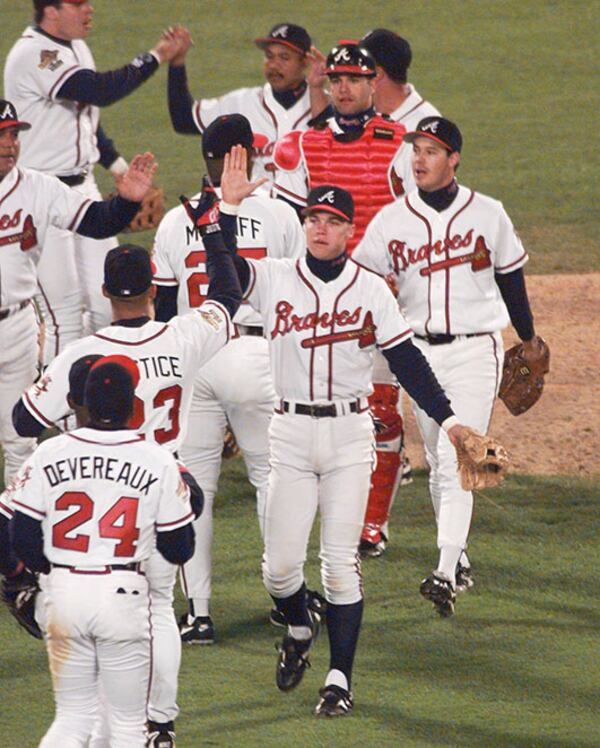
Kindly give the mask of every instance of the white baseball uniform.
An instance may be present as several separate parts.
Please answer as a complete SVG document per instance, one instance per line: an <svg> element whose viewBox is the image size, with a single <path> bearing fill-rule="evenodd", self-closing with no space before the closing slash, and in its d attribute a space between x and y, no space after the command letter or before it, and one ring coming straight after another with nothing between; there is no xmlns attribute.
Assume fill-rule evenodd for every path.
<svg viewBox="0 0 600 748"><path fill-rule="evenodd" d="M423 353L451 401L453 410L461 423L486 433L501 375L504 349L500 332L509 322L508 314L494 277L495 273L509 273L523 266L529 258L500 202L461 186L453 202L444 210L437 212L422 200L417 189L405 198L384 208L374 219L353 256L356 261L381 274L393 273L398 284L400 304L416 334L415 343ZM438 525L438 547L452 549L458 563L460 551L466 547L472 511L473 496L461 488L457 472L456 453L445 432L421 410L413 405L424 442L430 470L430 491ZM437 340L425 336L448 336Z"/></svg>
<svg viewBox="0 0 600 748"><path fill-rule="evenodd" d="M44 442L22 467L12 498L12 508L41 522L44 541L44 553L52 567L45 584L46 639L56 701L56 718L40 744L42 748L87 745L99 709L98 686L100 682L107 705L112 747L125 748L145 747L146 704L151 666L151 628L148 583L138 563L148 560L154 548L155 532L171 531L190 523L193 515L189 501L189 491L181 480L176 462L169 452L127 430L105 431L83 428Z"/></svg>
<svg viewBox="0 0 600 748"><path fill-rule="evenodd" d="M21 118L32 125L31 130L21 133L21 162L24 166L61 177L85 176L84 181L71 189L92 200L102 200L93 175L93 167L100 157L95 138L99 120L98 107L56 98L60 87L75 73L85 69L96 70L91 51L84 40L61 42L29 26L9 52L4 69L4 94L15 106ZM110 322L110 305L101 293L104 259L107 252L119 242L113 238L99 240L71 234L54 227L47 234L38 271L40 292L38 299L46 322L45 363L49 363L65 344ZM86 308L85 331L81 311L82 305Z"/></svg>
<svg viewBox="0 0 600 748"><path fill-rule="evenodd" d="M189 314L174 318L168 324L150 321L135 327L116 324L71 344L50 365L42 378L23 395L25 406L37 420L48 425L59 423L69 412L66 396L69 390L68 376L72 363L86 354L125 354L137 362L140 373L140 381L137 388L131 425L148 441L157 443L175 453L184 441L192 395L193 382L197 372L229 339L233 332L233 326L226 310L217 302L205 301L200 308ZM145 564L151 591L153 635L156 642L152 672L160 674L153 682L148 709L149 718L160 723L174 720L178 712L176 703L177 681L181 652L181 643L172 607L173 589L177 568L165 561L156 551Z"/></svg>
<svg viewBox="0 0 600 748"><path fill-rule="evenodd" d="M228 419L244 458L249 479L256 490L259 521L262 525L268 478L268 428L273 410L275 395L269 369L268 344L262 332L260 316L247 303L243 303L234 317L237 332L233 340L197 373L186 437L180 451L182 459L203 490L205 503L203 513L194 523L197 539L195 555L183 568L184 593L193 603L195 616L208 616L211 585L212 507L219 479L224 433ZM157 285L178 286L178 310L180 314L198 306L204 299L208 282L205 265L205 251L199 232L192 224L184 208L180 206L168 212L159 226L154 243L155 281ZM280 257L300 257L305 251L304 235L296 214L290 206L258 192L242 201L237 219L238 254L247 258Z"/></svg>
<svg viewBox="0 0 600 748"><path fill-rule="evenodd" d="M203 133L207 126L219 116L236 113L244 115L249 121L254 135L252 180L265 176L272 182L274 178L275 168L272 157L276 142L290 131L307 129L307 124L312 115L308 88L302 96L288 109L279 104L274 95L270 84L266 83L262 86L242 88L227 93L217 98L195 100L192 112L193 118L199 132Z"/></svg>
<svg viewBox="0 0 600 748"><path fill-rule="evenodd" d="M318 507L321 517L321 544L322 580L327 600L338 605L354 604L362 599L360 568L357 556L374 457L374 432L367 401L371 388L372 355L376 345L385 350L413 336L383 280L349 260L338 278L325 283L311 272L305 260L267 260L250 262L250 280L246 297L262 317L269 344L274 386L280 401L270 424L271 469L264 524L265 553L263 564L265 588L278 599L294 595L304 582L303 568L310 531ZM330 406L320 417L310 417L317 405Z"/></svg>
<svg viewBox="0 0 600 748"><path fill-rule="evenodd" d="M49 231L56 230L71 232L77 229L90 200L68 188L55 178L26 168L14 167L0 182L0 338L2 342L0 349L0 440L4 450L6 483L36 446L34 440L19 437L13 429L11 417L12 407L22 392L34 381L36 374L38 323L32 300L37 290L37 269L41 251Z"/></svg>

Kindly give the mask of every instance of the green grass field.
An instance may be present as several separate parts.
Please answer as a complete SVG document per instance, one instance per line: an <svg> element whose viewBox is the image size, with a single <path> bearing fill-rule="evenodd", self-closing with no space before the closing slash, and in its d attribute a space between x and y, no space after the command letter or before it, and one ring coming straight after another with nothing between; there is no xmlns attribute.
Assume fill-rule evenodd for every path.
<svg viewBox="0 0 600 748"><path fill-rule="evenodd" d="M269 604L259 574L260 546L251 492L239 459L227 465L216 510L213 617L219 642L212 648L184 648L180 687L179 747L304 746L429 748L581 748L598 746L597 704L600 685L597 655L600 650L600 604L591 584L597 571L599 526L596 488L591 481L510 477L504 487L477 497L471 551L477 576L475 589L459 598L455 619L439 620L418 594L418 582L436 561L433 517L423 474L398 496L391 548L382 558L365 563L366 614L355 667L355 714L348 719L323 722L310 716L328 666L326 636L317 641L312 667L295 693L281 694L274 684L276 630L267 621ZM21 633L3 608L0 612L0 699L5 726L2 748L34 748L53 716L52 696L43 645ZM314 547L308 580L319 580Z"/></svg>
<svg viewBox="0 0 600 748"><path fill-rule="evenodd" d="M260 543L251 491L240 461L227 462L216 504L213 614L219 643L213 648L185 648L180 687L179 748L258 746L372 748L585 748L600 745L597 713L600 690L600 604L594 587L599 557L598 481L559 477L540 479L512 475L503 487L477 498L471 545L476 588L459 599L456 618L439 621L418 593L418 583L436 562L434 523L423 474L397 499L391 547L383 558L365 564L366 613L355 669L355 714L349 719L323 723L310 716L327 668L326 636L315 647L313 666L297 691L284 696L274 686L276 632L267 622L269 603L260 578ZM599 271L598 211L594 208L598 169L597 115L600 97L593 75L598 55L598 3L558 0L429 0L419 4L377 3L251 3L174 0L170 3L98 0L91 43L100 70L116 67L153 44L162 28L175 21L189 24L197 41L188 64L194 94L212 95L260 80L260 55L251 42L276 22L287 20L305 24L325 52L339 37L358 36L379 25L396 29L410 40L415 55L410 78L420 91L460 125L466 139L460 181L504 201L532 256L529 272L542 273ZM103 112L103 125L126 157L149 148L156 153L169 204L196 188L202 171L198 140L173 134L166 109L165 70L161 70L139 92ZM53 717L53 703L44 647L18 630L4 608L0 606L0 712L3 717L2 748L34 748ZM2 4L1 59L29 20L29 3ZM314 548L308 580L318 582ZM100 173L100 183L108 189L111 181ZM151 235L140 238L149 247Z"/></svg>

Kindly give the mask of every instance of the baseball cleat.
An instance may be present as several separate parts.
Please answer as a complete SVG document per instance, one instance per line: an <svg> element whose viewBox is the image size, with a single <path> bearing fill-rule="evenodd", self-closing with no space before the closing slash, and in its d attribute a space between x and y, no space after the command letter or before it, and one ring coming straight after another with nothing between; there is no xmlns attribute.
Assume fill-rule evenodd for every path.
<svg viewBox="0 0 600 748"><path fill-rule="evenodd" d="M313 640L312 636L309 640L303 641L297 640L288 635L285 635L281 644L278 648L278 656L276 674L276 682L277 686L280 690L285 692L293 690L301 681L305 671L310 665L308 656Z"/></svg>
<svg viewBox="0 0 600 748"><path fill-rule="evenodd" d="M146 748L176 748L174 727L173 722L159 723L149 721L147 725L147 736Z"/></svg>
<svg viewBox="0 0 600 748"><path fill-rule="evenodd" d="M363 529L359 546L359 554L361 558L376 558L381 556L387 547L387 538L380 525L371 524L367 524Z"/></svg>
<svg viewBox="0 0 600 748"><path fill-rule="evenodd" d="M188 644L211 645L215 643L215 636L213 623L210 616L193 618L185 613L180 619L179 626L181 641Z"/></svg>
<svg viewBox="0 0 600 748"><path fill-rule="evenodd" d="M454 613L454 605L456 598L455 592L450 582L432 573L432 576L425 578L420 586L420 592L424 597L432 602L438 614L442 617L451 617Z"/></svg>
<svg viewBox="0 0 600 748"><path fill-rule="evenodd" d="M410 485L413 481L412 472L412 467L408 456L405 454L401 456L400 476L400 486Z"/></svg>
<svg viewBox="0 0 600 748"><path fill-rule="evenodd" d="M456 569L456 585L455 589L457 593L467 591L474 586L471 567L465 567L459 562Z"/></svg>
<svg viewBox="0 0 600 748"><path fill-rule="evenodd" d="M307 590L306 594L308 607L314 623L322 624L326 613L327 603L325 598L321 594L314 590ZM287 627L287 620L285 614L274 607L270 610L269 620L272 625L280 627Z"/></svg>
<svg viewBox="0 0 600 748"><path fill-rule="evenodd" d="M280 611L275 607L273 607L270 612L269 620L272 625L285 628L287 625L287 619L284 613Z"/></svg>
<svg viewBox="0 0 600 748"><path fill-rule="evenodd" d="M344 716L350 714L353 709L353 698L352 693L336 685L329 685L319 690L320 699L314 711L315 715L319 717L329 717Z"/></svg>

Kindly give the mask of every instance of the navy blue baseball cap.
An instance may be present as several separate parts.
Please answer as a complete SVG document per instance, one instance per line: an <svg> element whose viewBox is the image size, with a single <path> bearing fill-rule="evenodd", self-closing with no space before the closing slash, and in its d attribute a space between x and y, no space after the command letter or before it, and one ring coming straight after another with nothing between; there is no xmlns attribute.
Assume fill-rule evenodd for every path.
<svg viewBox="0 0 600 748"><path fill-rule="evenodd" d="M451 121L441 116L429 116L420 120L415 131L404 134L404 142L413 142L420 137L426 137L440 144L451 152L460 152L462 147L462 135L457 125Z"/></svg>
<svg viewBox="0 0 600 748"><path fill-rule="evenodd" d="M249 120L241 114L222 115L216 119L207 127L202 136L202 149L204 158L222 158L236 145L241 145L250 150L253 145L253 134Z"/></svg>
<svg viewBox="0 0 600 748"><path fill-rule="evenodd" d="M91 367L104 356L97 354L90 354L80 358L73 363L69 371L69 394L75 405L84 406L84 397L85 387Z"/></svg>
<svg viewBox="0 0 600 748"><path fill-rule="evenodd" d="M310 51L312 43L311 38L307 31L302 27L298 25L287 23L279 23L272 27L272 28L265 37L260 37L254 40L255 44L262 49L271 44L281 44L290 48L302 54L305 54Z"/></svg>
<svg viewBox="0 0 600 748"><path fill-rule="evenodd" d="M334 214L348 222L352 223L354 215L354 204L352 196L349 192L339 187L332 185L322 185L311 190L307 198L307 205L302 211L302 215L308 215L315 212L328 212Z"/></svg>
<svg viewBox="0 0 600 748"><path fill-rule="evenodd" d="M145 292L152 284L155 271L154 265L147 250L140 246L131 244L123 244L109 251L106 256L104 266L104 284L107 292L112 296L122 298L128 298L137 296Z"/></svg>
<svg viewBox="0 0 600 748"><path fill-rule="evenodd" d="M133 408L134 393L140 377L137 365L130 357L120 355L102 357L91 366L87 379L84 392L84 403L87 407L92 421L108 425L125 423L129 418Z"/></svg>
<svg viewBox="0 0 600 748"><path fill-rule="evenodd" d="M409 42L391 30L379 28L367 33L359 43L371 53L375 60L376 64L383 68L389 77L393 80L400 83L407 83L407 72L412 60L412 52Z"/></svg>
<svg viewBox="0 0 600 748"><path fill-rule="evenodd" d="M19 120L16 109L12 103L8 100L0 99L0 130L12 127L20 131L28 130L32 127L29 123Z"/></svg>

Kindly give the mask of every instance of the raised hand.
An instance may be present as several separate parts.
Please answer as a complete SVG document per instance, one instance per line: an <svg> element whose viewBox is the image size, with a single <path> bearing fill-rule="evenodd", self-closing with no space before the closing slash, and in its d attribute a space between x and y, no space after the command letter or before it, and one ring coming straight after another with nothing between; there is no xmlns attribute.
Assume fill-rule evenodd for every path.
<svg viewBox="0 0 600 748"><path fill-rule="evenodd" d="M232 205L238 205L256 189L263 184L268 181L268 177L262 177L253 182L248 179L248 158L246 149L240 145L235 145L231 150L224 158L224 165L221 180L221 185L223 201Z"/></svg>
<svg viewBox="0 0 600 748"><path fill-rule="evenodd" d="M176 46L176 52L169 60L170 65L175 66L181 66L185 64L186 55L190 48L194 43L189 30L180 24L168 27L163 33L162 39L174 42Z"/></svg>
<svg viewBox="0 0 600 748"><path fill-rule="evenodd" d="M307 74L306 79L310 88L322 88L325 86L326 78L325 72L326 64L326 57L313 45L307 56L311 63L310 68Z"/></svg>
<svg viewBox="0 0 600 748"><path fill-rule="evenodd" d="M157 164L152 153L146 152L143 154L138 154L133 157L127 170L122 177L117 183L117 190L120 196L128 200L136 202L141 202L151 187L153 178L157 168Z"/></svg>

